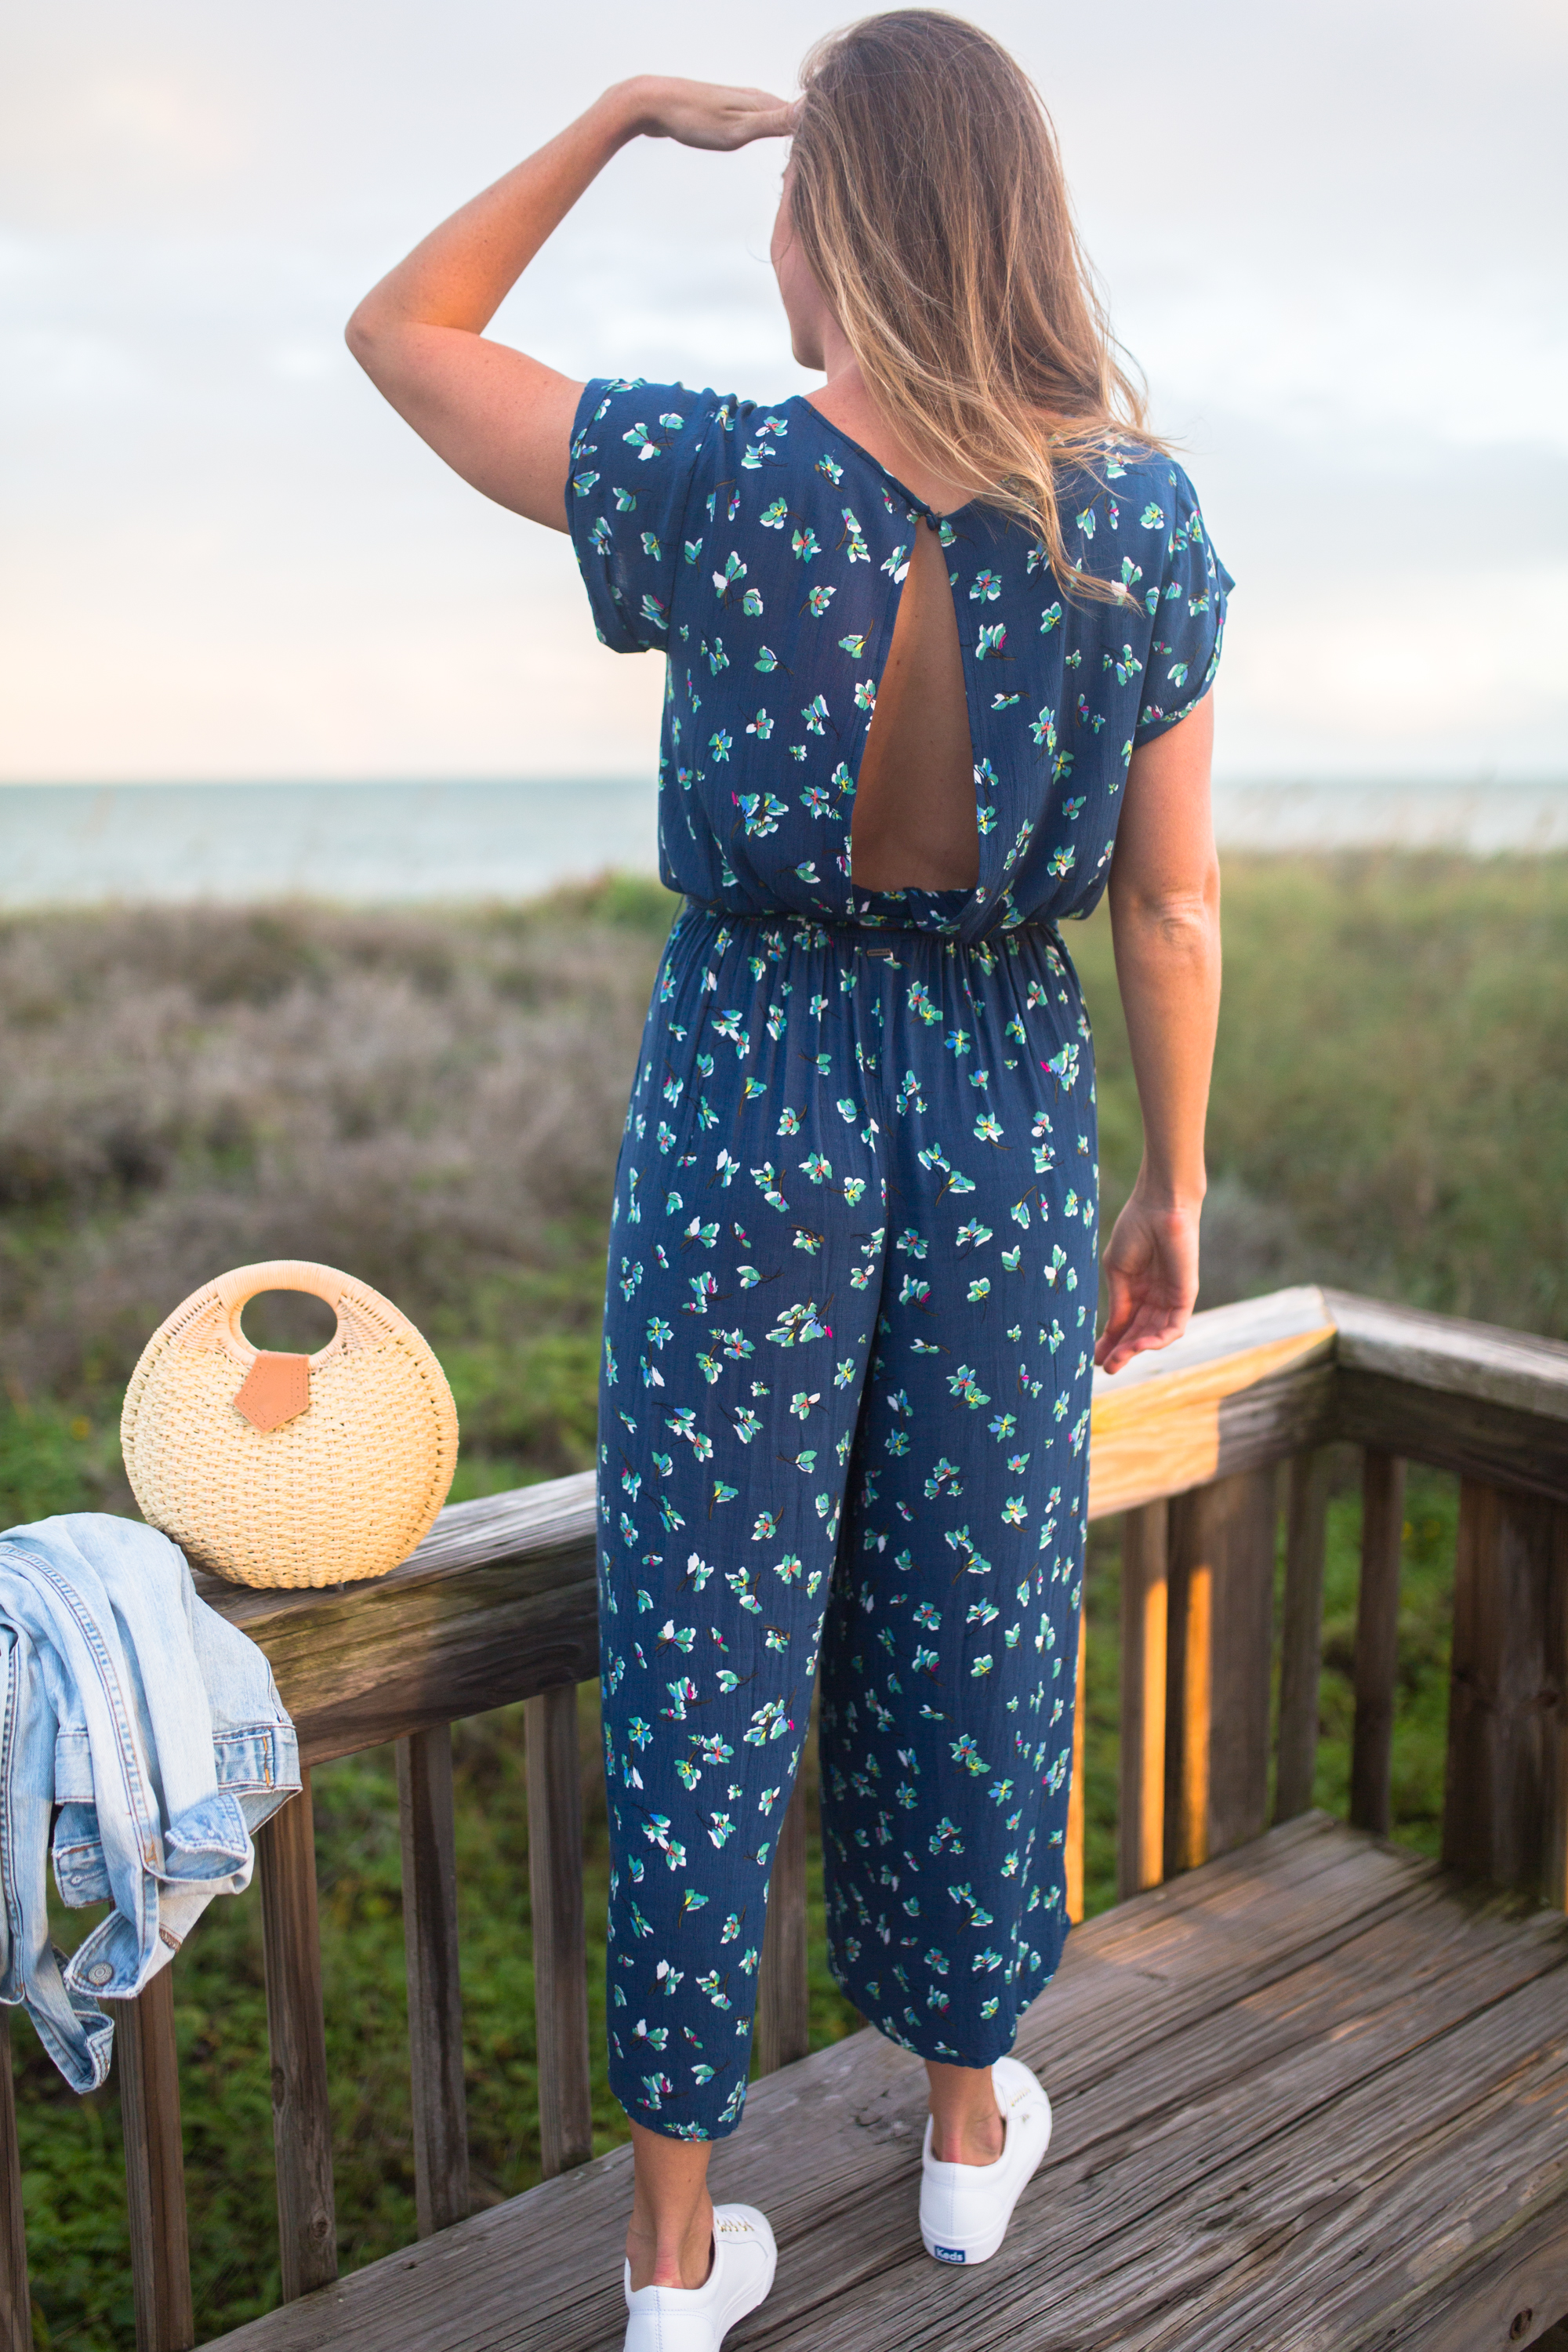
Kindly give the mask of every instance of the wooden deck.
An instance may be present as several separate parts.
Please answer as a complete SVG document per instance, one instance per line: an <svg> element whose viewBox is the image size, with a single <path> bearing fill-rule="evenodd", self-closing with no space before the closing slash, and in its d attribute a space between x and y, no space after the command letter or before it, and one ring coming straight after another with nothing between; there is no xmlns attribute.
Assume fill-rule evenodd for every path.
<svg viewBox="0 0 1568 2352"><path fill-rule="evenodd" d="M1108 1913L1074 1934L1058 1979L1031 2012L1017 2047L1045 2077L1057 2111L1056 2140L996 2260L968 2276L925 2258L915 2224L924 2081L917 2063L868 2030L755 2085L743 2128L714 2158L714 2192L763 2205L782 2245L775 2293L728 2344L828 2352L1481 2352L1539 2341L1568 2308L1568 1918L1477 1893L1359 1832L1311 1813ZM229 2352L614 2352L623 2340L618 2254L631 2186L625 2148L451 2228L218 2340Z"/></svg>

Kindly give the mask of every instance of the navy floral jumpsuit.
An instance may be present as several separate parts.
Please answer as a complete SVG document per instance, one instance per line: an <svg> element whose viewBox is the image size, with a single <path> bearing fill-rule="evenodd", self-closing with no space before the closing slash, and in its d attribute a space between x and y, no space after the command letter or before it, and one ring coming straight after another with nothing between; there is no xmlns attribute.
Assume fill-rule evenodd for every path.
<svg viewBox="0 0 1568 2352"><path fill-rule="evenodd" d="M770 1865L821 1669L822 1809L831 1966L846 1994L883 2032L926 2058L981 2067L1010 2049L1021 2013L1052 1976L1065 1938L1064 1849L1084 1538L1096 1273L1097 1157L1091 1038L1057 921L1089 911L1104 886L1131 749L1191 711L1217 667L1226 588L1188 480L1171 460L1114 443L1062 509L1069 551L1125 592L1115 604L1068 596L1028 532L977 503L940 520L800 396L771 408L679 385L598 380L585 387L573 441L569 520L601 637L615 649L668 654L659 794L662 876L686 897L656 983L616 1181L602 1373L599 1460L602 1688L613 1857L607 1964L611 2084L634 2120L672 2137L721 2137L743 2108ZM848 852L856 778L916 530L931 526L946 550L963 650L982 860L975 889L876 895L853 887Z"/></svg>

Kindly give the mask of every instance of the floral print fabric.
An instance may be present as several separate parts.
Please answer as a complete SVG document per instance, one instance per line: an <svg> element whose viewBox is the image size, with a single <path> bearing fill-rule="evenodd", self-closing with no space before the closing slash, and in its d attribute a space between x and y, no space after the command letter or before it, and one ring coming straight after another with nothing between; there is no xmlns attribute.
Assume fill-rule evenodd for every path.
<svg viewBox="0 0 1568 2352"><path fill-rule="evenodd" d="M795 912L823 920L931 924L968 941L1025 918L1054 921L1089 911L1104 885L1131 748L1186 715L1210 686L1218 659L1228 576L1215 562L1190 482L1172 459L1108 446L1101 480L1064 484L1061 514L1071 554L1126 593L1115 606L1064 593L1034 539L997 511L972 504L940 522L957 611L974 762L982 873L973 892L878 896L851 888L848 838L855 784L915 529L930 526L929 510L801 397L769 407L679 386L595 381L584 388L573 443L567 512L600 635L616 650L662 649L669 657L660 761L659 855L666 885L730 912Z"/></svg>
<svg viewBox="0 0 1568 2352"><path fill-rule="evenodd" d="M1131 743L1185 714L1213 677L1226 588L1184 476L1163 459L1116 463L1079 515L1079 544L1127 562L1128 599L1114 608L1061 598L1023 532L971 507L942 526L962 623L983 858L977 890L875 895L853 889L847 864L854 782L920 506L801 400L767 411L671 386L588 386L573 449L572 524L601 634L615 646L669 651L659 821L665 880L690 894L664 956L629 1111L613 1220L599 1423L602 1694L613 1860L607 1964L611 2085L635 2120L678 2137L720 2137L738 2122L745 2092L769 1873L821 1665L822 1811L831 1965L848 1996L884 2032L924 2056L979 2067L1002 2054L1058 1962L1066 1928L1063 1863L1087 1482L1098 1210L1092 1050L1073 972L1049 919L1085 909L1102 888Z"/></svg>

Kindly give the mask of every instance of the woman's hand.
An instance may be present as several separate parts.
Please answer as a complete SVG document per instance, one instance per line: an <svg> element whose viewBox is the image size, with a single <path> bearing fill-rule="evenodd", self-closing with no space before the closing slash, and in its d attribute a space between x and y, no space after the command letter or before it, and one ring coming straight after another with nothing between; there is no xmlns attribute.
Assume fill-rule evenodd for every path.
<svg viewBox="0 0 1568 2352"><path fill-rule="evenodd" d="M679 143L700 150L731 152L761 138L791 135L795 111L794 104L766 91L677 79L648 76L621 86L608 96L627 100L635 109L635 129L640 135L670 138Z"/></svg>
<svg viewBox="0 0 1568 2352"><path fill-rule="evenodd" d="M1095 1363L1113 1374L1139 1352L1163 1348L1181 1336L1188 1322L1198 1290L1199 1208L1158 1203L1142 1189L1142 1179L1115 1224L1103 1261L1110 1290L1107 1325L1095 1348Z"/></svg>

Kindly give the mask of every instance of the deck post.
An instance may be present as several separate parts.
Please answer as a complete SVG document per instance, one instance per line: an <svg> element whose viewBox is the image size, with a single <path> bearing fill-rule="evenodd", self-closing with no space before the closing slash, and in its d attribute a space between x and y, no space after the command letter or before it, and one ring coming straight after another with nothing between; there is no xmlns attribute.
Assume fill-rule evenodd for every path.
<svg viewBox="0 0 1568 2352"><path fill-rule="evenodd" d="M767 1913L758 1982L756 2043L758 2073L768 2074L807 2054L809 2029L806 1938L806 1831L804 1753L781 1826L770 1882Z"/></svg>
<svg viewBox="0 0 1568 2352"><path fill-rule="evenodd" d="M569 1682L525 1702L531 1902L534 1961L542 2174L547 2179L587 2160L593 2152L586 1990L586 1952L583 1892L583 1831L576 1685Z"/></svg>
<svg viewBox="0 0 1568 2352"><path fill-rule="evenodd" d="M1084 1782L1087 1606L1079 1607L1075 1667L1072 1753L1065 1842L1065 1905L1068 1920L1077 1925L1084 1915L1085 1852L1085 1790Z"/></svg>
<svg viewBox="0 0 1568 2352"><path fill-rule="evenodd" d="M195 2341L189 2257L172 1966L166 1964L134 2000L109 2004L115 2019L116 2064L121 2111L138 2352L188 2352Z"/></svg>
<svg viewBox="0 0 1568 2352"><path fill-rule="evenodd" d="M1319 1732L1322 1616L1326 1549L1327 1450L1319 1449L1295 1455L1289 1471L1274 1821L1278 1823L1298 1817L1311 1806Z"/></svg>
<svg viewBox="0 0 1568 2352"><path fill-rule="evenodd" d="M1163 1874L1165 1732L1167 1686L1168 1506L1162 1501L1127 1512L1123 1519L1121 1612L1121 1627L1118 1894L1121 1900L1160 1883Z"/></svg>
<svg viewBox="0 0 1568 2352"><path fill-rule="evenodd" d="M309 1770L301 1770L301 1789L267 1823L258 1837L276 2159L282 2299L292 2301L338 2276L330 2104L324 2032L311 1788Z"/></svg>
<svg viewBox="0 0 1568 2352"><path fill-rule="evenodd" d="M396 1744L417 2230L422 2238L467 2217L470 2207L458 1921L451 1736L448 1725L400 1738Z"/></svg>
<svg viewBox="0 0 1568 2352"><path fill-rule="evenodd" d="M1548 1793L1543 1883L1544 1899L1556 1908L1568 1910L1568 1512L1559 1507L1554 1516L1547 1613L1547 1676L1553 1701L1545 1731Z"/></svg>
<svg viewBox="0 0 1568 2352"><path fill-rule="evenodd" d="M1392 1819L1392 1743L1396 1675L1400 1568L1405 1502L1405 1463L1400 1457L1369 1447L1364 1455L1360 1581L1354 1667L1355 1700L1349 1814L1352 1825L1386 1836Z"/></svg>
<svg viewBox="0 0 1568 2352"><path fill-rule="evenodd" d="M8 2006L0 2005L0 2352L32 2352L33 2340L20 2163L13 2073Z"/></svg>
<svg viewBox="0 0 1568 2352"><path fill-rule="evenodd" d="M1165 1874L1194 1867L1261 1833L1267 1821L1277 1475L1273 1464L1221 1478L1173 1499L1170 1515L1165 1827Z"/></svg>
<svg viewBox="0 0 1568 2352"><path fill-rule="evenodd" d="M1469 1876L1537 1891L1562 1906L1568 1866L1568 1738L1565 1734L1565 1622L1568 1618L1568 1510L1545 1499L1465 1479L1461 1486L1442 1855L1445 1864Z"/></svg>

